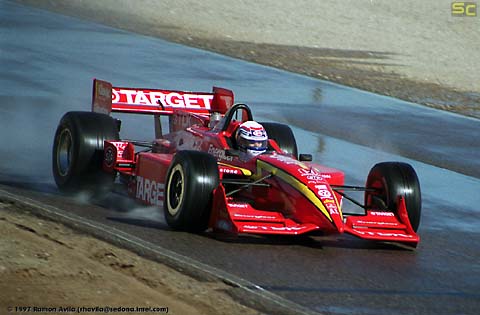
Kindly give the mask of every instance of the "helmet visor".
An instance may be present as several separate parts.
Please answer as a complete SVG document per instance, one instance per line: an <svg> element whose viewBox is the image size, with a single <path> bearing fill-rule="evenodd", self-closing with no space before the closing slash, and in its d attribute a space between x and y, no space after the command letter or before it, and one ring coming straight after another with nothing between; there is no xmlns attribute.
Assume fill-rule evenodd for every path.
<svg viewBox="0 0 480 315"><path fill-rule="evenodd" d="M259 140L247 140L248 142L248 147L246 148L253 150L266 150L267 148L267 140L257 141Z"/></svg>
<svg viewBox="0 0 480 315"><path fill-rule="evenodd" d="M257 151L264 151L266 150L268 145L268 141L266 140L254 140L242 138L240 140L239 147L241 147L245 149Z"/></svg>

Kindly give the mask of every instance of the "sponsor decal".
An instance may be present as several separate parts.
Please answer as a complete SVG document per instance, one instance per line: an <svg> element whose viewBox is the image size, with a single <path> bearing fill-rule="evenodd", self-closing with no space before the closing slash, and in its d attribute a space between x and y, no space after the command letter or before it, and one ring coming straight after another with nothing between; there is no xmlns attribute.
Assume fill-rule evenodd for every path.
<svg viewBox="0 0 480 315"><path fill-rule="evenodd" d="M317 194L322 201L324 205L328 210L331 214L339 214L339 213L334 197L332 193L329 189L327 185L314 185L317 190Z"/></svg>
<svg viewBox="0 0 480 315"><path fill-rule="evenodd" d="M136 198L143 201L153 205L161 206L163 204L164 190L164 183L157 183L156 181L141 177L142 176L136 176Z"/></svg>
<svg viewBox="0 0 480 315"><path fill-rule="evenodd" d="M313 183L320 182L324 181L324 176L319 172L316 169L312 168L309 169L299 168L298 171L302 177L306 177L308 181Z"/></svg>
<svg viewBox="0 0 480 315"><path fill-rule="evenodd" d="M107 98L107 100L110 96L110 89L108 85L106 86L100 82L98 81L96 81L96 88L97 96Z"/></svg>
<svg viewBox="0 0 480 315"><path fill-rule="evenodd" d="M412 237L414 236L400 233L394 233L382 232L362 231L356 229L355 232L361 235L366 235L376 237L376 236L381 237L388 237L405 238L409 239L414 238Z"/></svg>
<svg viewBox="0 0 480 315"><path fill-rule="evenodd" d="M197 109L203 109L210 110L213 97L213 95L205 94L192 94L170 91L148 90L124 89L112 88L112 103L123 104L149 106L154 106L156 107L161 106L174 108Z"/></svg>
<svg viewBox="0 0 480 315"><path fill-rule="evenodd" d="M393 217L394 215L394 213L392 212L380 212L370 211L369 214L373 216L380 216Z"/></svg>
<svg viewBox="0 0 480 315"><path fill-rule="evenodd" d="M371 225L384 226L399 226L399 224L398 223L390 222L381 222L371 221L357 220L356 223L357 224Z"/></svg>
<svg viewBox="0 0 480 315"><path fill-rule="evenodd" d="M257 137L261 137L265 136L265 131L263 130L253 130L252 132L253 136Z"/></svg>
<svg viewBox="0 0 480 315"><path fill-rule="evenodd" d="M233 214L234 218L239 219L245 219L268 220L273 220L277 218L274 216L258 215L240 214Z"/></svg>
<svg viewBox="0 0 480 315"><path fill-rule="evenodd" d="M128 145L128 143L124 142L109 142L112 144L117 148L117 159L121 159L125 150Z"/></svg>
<svg viewBox="0 0 480 315"><path fill-rule="evenodd" d="M271 227L272 230L281 231L298 231L306 229L307 228L302 226L300 227Z"/></svg>
<svg viewBox="0 0 480 315"><path fill-rule="evenodd" d="M328 209L331 214L339 214L338 209L336 205L336 203L334 199L330 199L326 198L328 199L322 199L322 203L323 202L325 207Z"/></svg>
<svg viewBox="0 0 480 315"><path fill-rule="evenodd" d="M223 173L239 175L251 176L252 175L250 170L242 168L219 162L220 163L218 163L220 167L219 171Z"/></svg>
<svg viewBox="0 0 480 315"><path fill-rule="evenodd" d="M211 143L207 152L219 160L222 160L229 161L229 162L233 160L233 156L227 156L225 150L214 147Z"/></svg>
<svg viewBox="0 0 480 315"><path fill-rule="evenodd" d="M303 226L295 227L281 227L265 226L247 225L242 226L246 229L252 230L277 231L300 231L305 229L307 228Z"/></svg>
<svg viewBox="0 0 480 315"><path fill-rule="evenodd" d="M337 206L335 204L329 203L330 204L325 204L325 206L329 211L332 214L337 214L337 215L339 214Z"/></svg>
<svg viewBox="0 0 480 315"><path fill-rule="evenodd" d="M318 191L317 192L318 196L322 199L323 202L323 199L329 199L333 198L333 196L329 189L328 189L327 185L315 185L315 187Z"/></svg>
<svg viewBox="0 0 480 315"><path fill-rule="evenodd" d="M233 208L248 208L248 205L244 204L230 203L228 203L228 207L229 206Z"/></svg>
<svg viewBox="0 0 480 315"><path fill-rule="evenodd" d="M95 95L93 96L92 109L95 112L106 114L110 114L111 110L111 89L112 87L110 83L104 81L96 80L95 78L94 83L95 81L94 91Z"/></svg>
<svg viewBox="0 0 480 315"><path fill-rule="evenodd" d="M242 175L242 172L241 171L237 169L233 169L221 167L220 170L219 168L220 173L229 174L238 175Z"/></svg>

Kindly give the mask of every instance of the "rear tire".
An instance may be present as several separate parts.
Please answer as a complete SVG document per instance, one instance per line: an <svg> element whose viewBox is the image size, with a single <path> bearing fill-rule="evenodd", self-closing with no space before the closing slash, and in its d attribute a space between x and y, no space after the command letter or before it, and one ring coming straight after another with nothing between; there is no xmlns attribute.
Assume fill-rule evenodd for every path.
<svg viewBox="0 0 480 315"><path fill-rule="evenodd" d="M165 184L164 213L168 225L174 229L192 232L201 232L207 229L211 211L213 198L213 191L219 186L219 177L218 164L214 157L203 152L193 151L179 151L174 157L167 173Z"/></svg>
<svg viewBox="0 0 480 315"><path fill-rule="evenodd" d="M297 144L293 133L290 127L286 125L278 123L270 122L262 122L261 124L265 129L269 138L275 140L279 146L281 150L288 154L293 155L297 160L298 154Z"/></svg>
<svg viewBox="0 0 480 315"><path fill-rule="evenodd" d="M102 170L103 156L104 140L118 140L119 136L118 127L116 121L108 115L90 112L68 112L62 118L58 126L56 131L52 153L52 168L55 181L59 189L64 192L88 191L97 196L111 189L115 177L115 173L107 173Z"/></svg>
<svg viewBox="0 0 480 315"><path fill-rule="evenodd" d="M398 197L403 195L410 223L414 231L418 230L421 214L421 193L419 181L416 173L412 166L406 163L396 162L384 162L375 165L369 173L366 184L366 188L373 188L378 191L372 192L367 191L365 194L365 205L369 208L384 210L387 209L392 212L396 213L397 209Z"/></svg>

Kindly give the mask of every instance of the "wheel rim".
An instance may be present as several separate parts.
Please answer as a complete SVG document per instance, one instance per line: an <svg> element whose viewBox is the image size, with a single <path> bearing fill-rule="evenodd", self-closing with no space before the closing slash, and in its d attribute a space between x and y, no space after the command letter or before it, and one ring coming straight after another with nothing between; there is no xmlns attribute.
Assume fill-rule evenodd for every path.
<svg viewBox="0 0 480 315"><path fill-rule="evenodd" d="M71 166L71 159L73 155L73 141L71 133L68 129L63 129L59 136L58 144L57 149L57 166L58 172L61 176L65 176L69 173Z"/></svg>
<svg viewBox="0 0 480 315"><path fill-rule="evenodd" d="M173 217L177 214L182 205L183 195L184 197L185 178L184 174L183 169L179 163L171 170L171 175L168 182L167 201L167 210Z"/></svg>

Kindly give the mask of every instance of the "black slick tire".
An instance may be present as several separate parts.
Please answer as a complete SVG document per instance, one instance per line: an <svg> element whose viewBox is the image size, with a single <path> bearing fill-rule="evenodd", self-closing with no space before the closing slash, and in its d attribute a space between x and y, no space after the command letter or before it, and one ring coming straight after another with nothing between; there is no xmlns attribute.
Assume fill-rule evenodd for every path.
<svg viewBox="0 0 480 315"><path fill-rule="evenodd" d="M186 151L177 152L172 161L168 170L165 183L164 214L168 225L174 229L191 232L201 232L207 229L211 211L213 198L213 191L219 186L219 177L218 164L214 157L204 152L192 151Z"/></svg>
<svg viewBox="0 0 480 315"><path fill-rule="evenodd" d="M383 162L375 165L368 174L366 185L367 189L372 188L377 191L367 191L365 194L365 205L369 208L391 211L395 213L397 208L398 197L403 195L410 223L414 231L417 231L420 223L421 211L421 193L419 181L416 173L412 166L406 163L396 162Z"/></svg>
<svg viewBox="0 0 480 315"><path fill-rule="evenodd" d="M107 173L102 170L104 140L119 140L118 126L115 120L108 115L90 112L68 112L62 118L57 128L55 135L52 153L52 170L55 181L60 191L70 193L81 191L87 191L92 193L96 196L109 190L111 187L115 178L115 173Z"/></svg>
<svg viewBox="0 0 480 315"><path fill-rule="evenodd" d="M293 133L290 127L286 125L278 123L270 122L261 122L261 124L265 129L269 138L275 140L279 146L281 150L288 154L292 155L296 158L298 158L298 150L296 141Z"/></svg>

